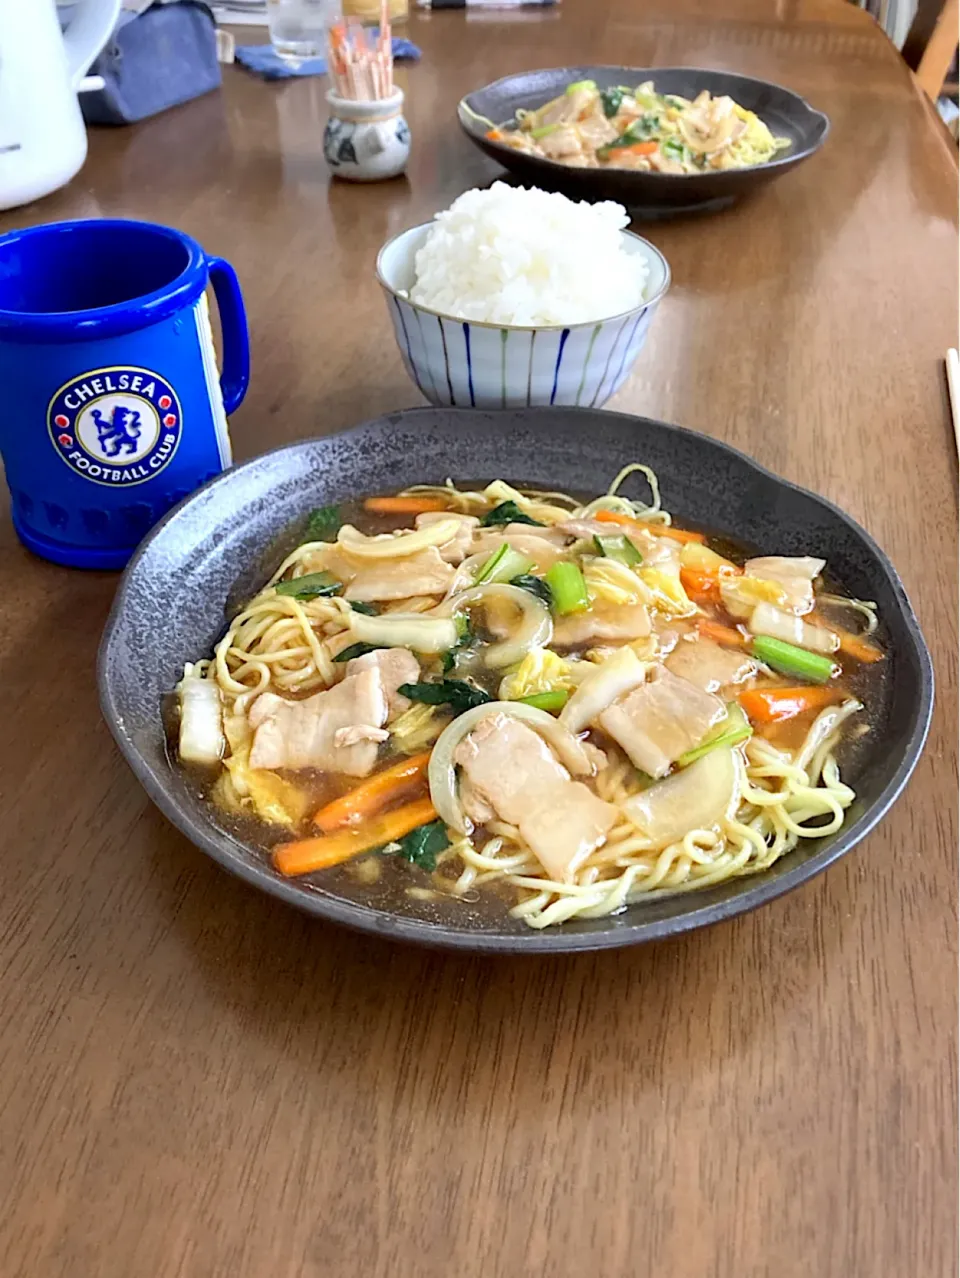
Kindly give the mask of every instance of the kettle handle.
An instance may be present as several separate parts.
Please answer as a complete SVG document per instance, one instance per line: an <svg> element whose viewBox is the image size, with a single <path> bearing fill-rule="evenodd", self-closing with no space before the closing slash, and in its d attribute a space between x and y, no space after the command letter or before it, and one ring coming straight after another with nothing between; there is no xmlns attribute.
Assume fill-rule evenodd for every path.
<svg viewBox="0 0 960 1278"><path fill-rule="evenodd" d="M72 88L77 91L86 72L97 55L106 43L115 28L121 7L121 0L82 0L64 33L64 42Z"/></svg>

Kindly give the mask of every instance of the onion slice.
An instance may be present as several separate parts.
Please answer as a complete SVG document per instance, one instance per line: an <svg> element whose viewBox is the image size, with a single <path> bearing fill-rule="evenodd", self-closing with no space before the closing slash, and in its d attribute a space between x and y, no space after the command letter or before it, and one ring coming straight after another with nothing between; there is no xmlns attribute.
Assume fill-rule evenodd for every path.
<svg viewBox="0 0 960 1278"><path fill-rule="evenodd" d="M344 551L358 558L379 559L407 557L429 547L440 546L452 540L460 533L462 527L458 518L438 520L414 531L372 536L367 536L350 524L341 525L336 540Z"/></svg>
<svg viewBox="0 0 960 1278"><path fill-rule="evenodd" d="M461 741L487 716L498 713L524 721L539 734L573 775L592 775L595 768L581 742L571 734L549 713L523 703L496 701L477 706L454 719L438 738L431 755L428 771L431 802L445 824L462 834L470 834L472 825L462 809L457 794L456 771L453 756Z"/></svg>
<svg viewBox="0 0 960 1278"><path fill-rule="evenodd" d="M621 696L644 682L647 669L630 647L623 647L614 653L592 671L579 685L560 713L559 720L571 733L580 733L604 710Z"/></svg>
<svg viewBox="0 0 960 1278"><path fill-rule="evenodd" d="M449 616L469 605L490 597L505 599L514 603L523 615L523 621L515 634L505 641L489 646L484 653L484 664L493 669L499 669L518 663L533 647L548 647L553 637L553 624L549 610L539 598L522 588L503 583L489 583L463 590L445 600L433 610L432 617Z"/></svg>

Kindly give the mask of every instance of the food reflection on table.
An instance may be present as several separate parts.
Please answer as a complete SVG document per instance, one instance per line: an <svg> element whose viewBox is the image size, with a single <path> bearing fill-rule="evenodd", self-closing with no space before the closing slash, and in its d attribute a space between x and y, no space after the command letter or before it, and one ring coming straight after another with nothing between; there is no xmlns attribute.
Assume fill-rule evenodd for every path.
<svg viewBox="0 0 960 1278"><path fill-rule="evenodd" d="M515 121L490 128L486 138L538 157L574 167L610 167L688 176L711 170L742 169L766 163L791 144L789 138L775 137L762 119L727 96L713 96L705 89L692 100L673 94L658 93L652 80L635 87L613 86L601 89L592 79L569 84L563 94L534 110L517 110Z"/></svg>
<svg viewBox="0 0 960 1278"><path fill-rule="evenodd" d="M838 756L866 732L884 669L874 606L826 588L823 558L747 552L728 539L676 525L662 505L654 472L637 463L624 468L607 493L593 499L516 487L500 479L479 488L425 485L313 511L297 545L258 594L234 616L212 654L186 666L169 729L174 751L207 802L286 877L344 867L364 884L392 874L411 896L486 901L535 927L612 914L648 894L683 891L766 870L803 839L836 833L855 795L839 774ZM649 502L626 499L620 488L640 475L649 487Z"/></svg>

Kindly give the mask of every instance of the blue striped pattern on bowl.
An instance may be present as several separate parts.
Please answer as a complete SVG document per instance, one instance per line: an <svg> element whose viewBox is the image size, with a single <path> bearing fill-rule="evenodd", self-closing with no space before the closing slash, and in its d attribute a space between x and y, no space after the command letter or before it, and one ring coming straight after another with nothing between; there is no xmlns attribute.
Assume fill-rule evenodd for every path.
<svg viewBox="0 0 960 1278"><path fill-rule="evenodd" d="M625 382L642 347L653 315L670 281L667 262L650 243L624 231L628 250L644 254L649 268L646 301L639 307L610 319L567 327L513 328L459 320L411 303L405 295L413 283L413 258L430 228L430 223L400 234L381 249L377 264L378 279L383 287L404 366L424 397L433 405L490 408L557 405L599 407Z"/></svg>

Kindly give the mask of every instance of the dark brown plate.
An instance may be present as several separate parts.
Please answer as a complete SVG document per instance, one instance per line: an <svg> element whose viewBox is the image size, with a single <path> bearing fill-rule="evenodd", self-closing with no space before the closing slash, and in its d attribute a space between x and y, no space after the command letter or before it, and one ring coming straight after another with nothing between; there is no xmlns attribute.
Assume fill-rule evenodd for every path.
<svg viewBox="0 0 960 1278"><path fill-rule="evenodd" d="M103 714L128 762L154 802L197 846L247 882L322 918L393 938L464 950L530 952L590 950L633 944L684 932L745 912L803 883L856 845L884 815L904 787L922 750L933 702L933 676L927 649L895 569L867 533L831 503L776 477L742 454L703 435L648 419L589 409L546 408L495 411L420 409L388 415L344 434L296 443L230 469L177 507L144 541L126 570L101 645L98 673ZM643 460L657 471L666 507L683 522L727 531L742 543L785 554L824 553L834 578L855 596L877 601L890 665L886 696L872 710L873 730L845 776L859 794L840 833L805 843L765 873L700 891L639 902L615 917L575 921L539 933L507 916L502 906L471 907L449 899L434 903L372 892L337 870L295 881L281 878L263 854L223 827L167 758L160 703L182 674L183 664L209 652L239 599L259 588L271 568L263 558L313 506L420 482L501 477L551 488L601 493L625 461Z"/></svg>
<svg viewBox="0 0 960 1278"><path fill-rule="evenodd" d="M790 170L817 151L829 133L829 119L792 91L774 84L729 72L692 68L638 68L590 66L530 71L506 77L466 95L458 105L458 119L468 138L527 185L562 191L572 198L594 201L613 200L625 205L635 216L651 216L722 207ZM738 170L728 170L689 175L645 173L613 168L575 168L519 152L485 137L488 127L476 117L485 117L499 125L514 119L517 108L532 110L561 94L569 83L590 78L602 88L620 84L633 87L652 79L657 91L692 98L705 88L715 95L726 94L762 119L774 135L789 138L791 145L766 164Z"/></svg>

